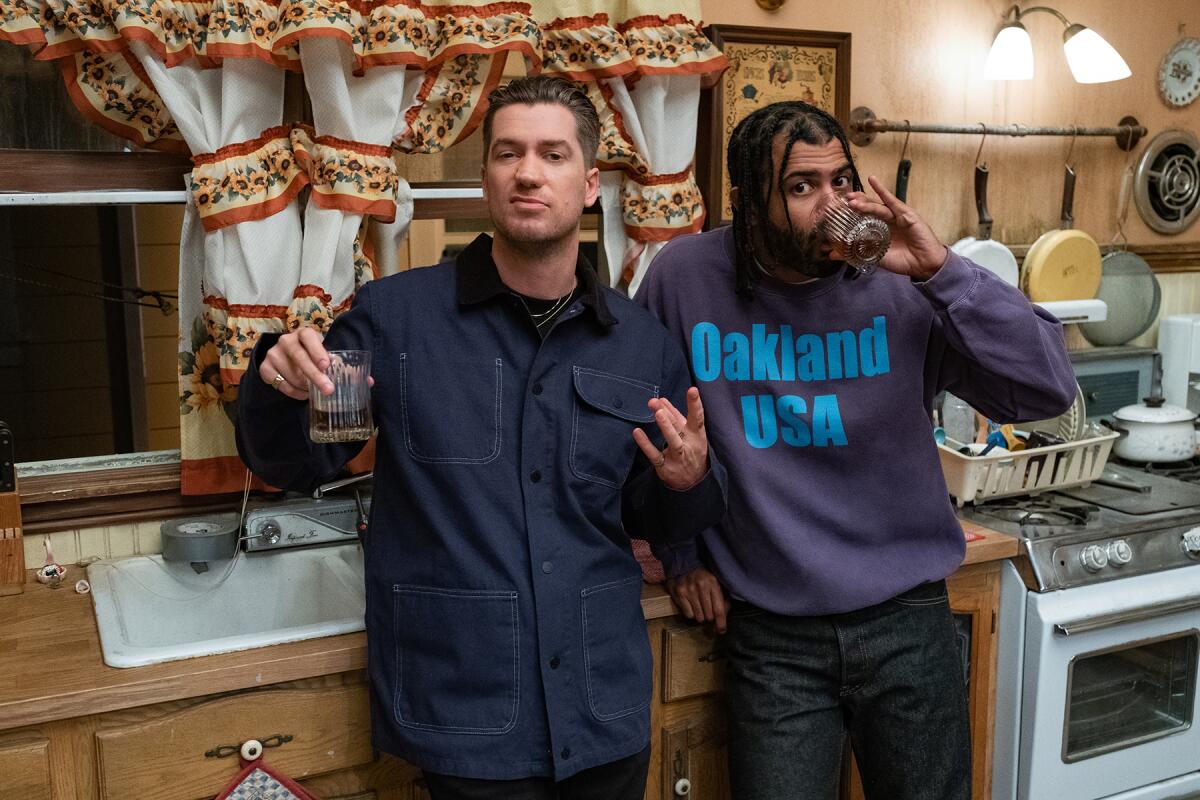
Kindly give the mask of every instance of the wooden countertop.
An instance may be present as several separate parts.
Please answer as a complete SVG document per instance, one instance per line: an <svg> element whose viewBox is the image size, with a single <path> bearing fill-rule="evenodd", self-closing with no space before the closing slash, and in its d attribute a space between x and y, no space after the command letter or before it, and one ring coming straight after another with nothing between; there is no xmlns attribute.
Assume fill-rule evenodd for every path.
<svg viewBox="0 0 1200 800"><path fill-rule="evenodd" d="M103 663L91 595L79 595L70 588L81 575L79 568L71 568L63 587L53 590L30 579L24 593L0 598L0 731L49 721L366 668L366 634L361 632L127 669L112 668ZM964 522L964 529L984 534L984 538L968 543L964 565L1011 557L1018 552L1017 539ZM670 616L677 612L662 585L645 585L641 599L646 620Z"/></svg>

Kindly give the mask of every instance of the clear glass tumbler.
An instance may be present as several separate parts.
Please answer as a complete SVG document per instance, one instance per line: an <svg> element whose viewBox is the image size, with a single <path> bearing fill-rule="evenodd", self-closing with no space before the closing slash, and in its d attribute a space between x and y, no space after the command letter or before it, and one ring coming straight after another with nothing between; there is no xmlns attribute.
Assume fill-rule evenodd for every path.
<svg viewBox="0 0 1200 800"><path fill-rule="evenodd" d="M322 394L316 385L310 382L309 391L309 434L312 441L320 443L347 442L369 439L374 429L371 411L369 381L371 362L371 352L359 350L336 350L328 352L330 361L325 373L334 385L334 392L329 395Z"/></svg>
<svg viewBox="0 0 1200 800"><path fill-rule="evenodd" d="M829 242L837 247L848 264L863 274L872 273L890 245L890 234L887 224L881 220L861 214L850 207L844 196L831 192L814 211L814 221Z"/></svg>

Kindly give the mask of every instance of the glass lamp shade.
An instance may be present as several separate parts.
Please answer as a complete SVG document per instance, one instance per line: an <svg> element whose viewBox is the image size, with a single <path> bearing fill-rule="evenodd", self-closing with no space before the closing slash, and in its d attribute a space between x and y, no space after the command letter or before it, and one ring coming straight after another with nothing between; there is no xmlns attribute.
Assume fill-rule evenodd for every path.
<svg viewBox="0 0 1200 800"><path fill-rule="evenodd" d="M1131 70L1116 50L1101 36L1085 26L1074 24L1067 29L1064 35L1064 50L1071 72L1078 83L1102 83L1124 79L1131 75Z"/></svg>
<svg viewBox="0 0 1200 800"><path fill-rule="evenodd" d="M986 61L984 75L987 80L1030 80L1034 73L1032 48L1029 35L1024 26L1018 22L1012 22L1001 28L993 42Z"/></svg>

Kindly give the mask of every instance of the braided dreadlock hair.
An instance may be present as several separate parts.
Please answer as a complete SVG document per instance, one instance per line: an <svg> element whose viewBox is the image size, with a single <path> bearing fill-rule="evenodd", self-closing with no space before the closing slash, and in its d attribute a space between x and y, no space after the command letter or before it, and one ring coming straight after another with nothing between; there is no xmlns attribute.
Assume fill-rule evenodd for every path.
<svg viewBox="0 0 1200 800"><path fill-rule="evenodd" d="M783 177L789 155L796 142L821 146L834 139L838 140L851 166L852 184L855 191L862 191L862 184L852 158L845 132L836 118L819 108L801 101L786 101L773 103L757 110L740 121L732 133L727 149L727 160L731 186L740 188L733 209L733 220L736 260L736 291L740 297L752 299L757 275L753 231L755 226L768 224L768 192L772 184L784 201ZM773 142L782 133L787 139L781 162L776 166L772 158Z"/></svg>

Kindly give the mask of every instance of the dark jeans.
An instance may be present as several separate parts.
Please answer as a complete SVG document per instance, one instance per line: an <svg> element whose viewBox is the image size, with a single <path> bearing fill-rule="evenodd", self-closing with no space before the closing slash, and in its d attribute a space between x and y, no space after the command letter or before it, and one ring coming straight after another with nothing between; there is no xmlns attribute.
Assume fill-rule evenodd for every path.
<svg viewBox="0 0 1200 800"><path fill-rule="evenodd" d="M868 800L970 800L970 740L966 688L944 581L922 585L879 605L849 613L819 617L790 617L771 613L744 602L734 601L728 626L728 667L726 690L729 724L728 747L732 796L738 800L832 800L837 797L843 743L848 732Z"/></svg>
<svg viewBox="0 0 1200 800"><path fill-rule="evenodd" d="M462 778L425 772L424 778L432 800L643 800L651 749L647 747L641 753L582 771L556 784L551 777L513 780L486 780Z"/></svg>

